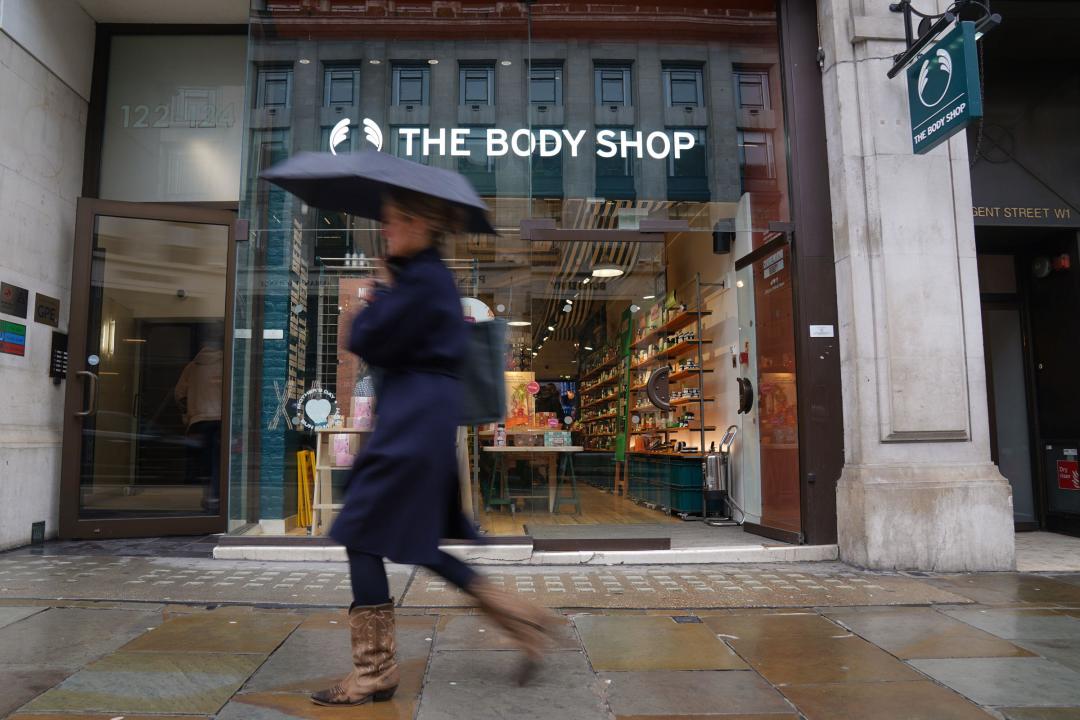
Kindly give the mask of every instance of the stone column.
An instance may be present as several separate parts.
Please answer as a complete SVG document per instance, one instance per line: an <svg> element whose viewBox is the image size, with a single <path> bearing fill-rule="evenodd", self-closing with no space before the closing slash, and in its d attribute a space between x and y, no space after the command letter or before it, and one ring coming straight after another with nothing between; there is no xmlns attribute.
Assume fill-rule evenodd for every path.
<svg viewBox="0 0 1080 720"><path fill-rule="evenodd" d="M894 54L904 50L902 18L878 0L818 0L831 188L844 399L845 465L836 494L841 559L869 568L944 571L1007 570L1015 567L1011 487L991 462L984 359L967 146L962 132L924 156L912 153L905 77L886 78ZM922 0L920 10L931 11L936 0Z"/></svg>

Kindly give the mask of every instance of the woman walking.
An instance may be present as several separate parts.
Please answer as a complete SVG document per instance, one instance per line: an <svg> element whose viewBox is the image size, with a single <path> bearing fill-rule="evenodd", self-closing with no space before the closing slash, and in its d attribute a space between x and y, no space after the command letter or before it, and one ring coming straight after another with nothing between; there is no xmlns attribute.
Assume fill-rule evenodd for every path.
<svg viewBox="0 0 1080 720"><path fill-rule="evenodd" d="M520 598L501 592L465 564L439 549L440 538L475 538L473 527L462 517L454 436L461 414L461 389L457 374L467 347L467 331L455 282L435 248L441 233L459 230L464 222L458 206L425 194L394 189L383 200L381 217L390 274L365 288L370 304L354 318L348 349L382 372L375 431L354 465L341 512L329 534L347 549L354 600L348 612L354 670L338 684L311 696L320 705L353 705L391 699L400 680L395 654L394 610L382 559L424 566L470 594L527 656L520 679L523 683L539 660L553 616Z"/></svg>

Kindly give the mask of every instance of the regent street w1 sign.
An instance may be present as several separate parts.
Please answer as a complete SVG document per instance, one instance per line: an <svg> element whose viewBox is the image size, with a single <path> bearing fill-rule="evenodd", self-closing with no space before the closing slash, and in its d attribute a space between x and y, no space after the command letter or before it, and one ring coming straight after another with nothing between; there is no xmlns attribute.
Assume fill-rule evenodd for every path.
<svg viewBox="0 0 1080 720"><path fill-rule="evenodd" d="M966 126L971 119L983 116L975 28L975 22L965 21L959 23L915 60L907 70L908 87L913 149L916 154L926 153Z"/></svg>
<svg viewBox="0 0 1080 720"><path fill-rule="evenodd" d="M546 128L539 129L521 128L510 130L499 128L451 128L393 127L396 137L387 138L397 146L404 156L469 157L475 153L488 157L502 157L510 154L525 158L535 153L543 157L553 157L565 153L574 158L585 152L593 152L600 158L649 158L662 160L672 156L677 159L685 152L694 148L697 141L695 133L682 131L599 130L592 139L586 129ZM348 139L351 120L344 117L330 132L328 150L337 155L337 147ZM383 146L384 135L380 126L369 118L363 118L364 139L380 151Z"/></svg>

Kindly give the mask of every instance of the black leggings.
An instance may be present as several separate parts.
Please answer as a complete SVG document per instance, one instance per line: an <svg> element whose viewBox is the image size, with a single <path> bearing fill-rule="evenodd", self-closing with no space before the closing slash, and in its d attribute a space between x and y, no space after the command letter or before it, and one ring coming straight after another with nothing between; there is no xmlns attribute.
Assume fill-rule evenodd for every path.
<svg viewBox="0 0 1080 720"><path fill-rule="evenodd" d="M388 582L382 558L371 554L347 549L354 605L365 606L384 604L391 601ZM423 566L460 588L465 589L477 574L467 564L440 550L438 563Z"/></svg>

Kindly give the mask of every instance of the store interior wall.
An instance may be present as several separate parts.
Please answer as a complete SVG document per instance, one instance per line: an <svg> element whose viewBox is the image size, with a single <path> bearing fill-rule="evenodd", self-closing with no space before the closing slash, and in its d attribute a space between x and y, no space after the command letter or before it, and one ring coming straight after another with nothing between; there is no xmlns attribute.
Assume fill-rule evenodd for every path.
<svg viewBox="0 0 1080 720"><path fill-rule="evenodd" d="M53 327L33 321L35 294L40 293L60 300L59 332L67 332L74 223L83 167L83 153L94 42L94 22L70 0L1 0L0 5L0 224L0 279L29 291L27 318L0 313L0 319L27 326L26 355L0 354L0 375L4 376L5 412L0 424L0 549L30 543L32 522L45 521L47 537L57 533L63 387L54 385L48 374Z"/></svg>

